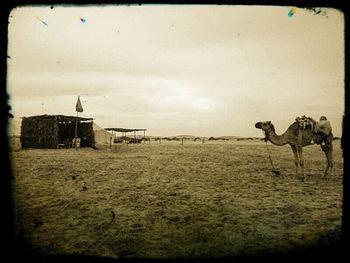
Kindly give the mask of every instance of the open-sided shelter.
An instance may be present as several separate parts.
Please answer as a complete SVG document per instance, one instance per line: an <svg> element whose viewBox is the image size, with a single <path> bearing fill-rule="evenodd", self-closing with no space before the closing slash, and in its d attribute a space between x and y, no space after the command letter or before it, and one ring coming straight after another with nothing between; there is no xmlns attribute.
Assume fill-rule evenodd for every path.
<svg viewBox="0 0 350 263"><path fill-rule="evenodd" d="M122 133L122 137L120 138L115 138L115 142L119 142L126 141L129 143L139 143L143 140L142 139L136 137L136 132L141 131L143 131L143 139L145 138L145 133L147 129L139 129L121 128L105 128L105 130L110 131L115 135L116 132L120 132ZM134 133L134 138L127 137L126 134L132 132Z"/></svg>

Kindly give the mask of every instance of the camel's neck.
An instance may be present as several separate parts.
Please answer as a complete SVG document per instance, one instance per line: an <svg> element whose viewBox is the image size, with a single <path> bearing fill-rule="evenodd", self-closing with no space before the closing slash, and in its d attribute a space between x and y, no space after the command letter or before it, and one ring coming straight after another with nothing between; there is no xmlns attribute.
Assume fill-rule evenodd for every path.
<svg viewBox="0 0 350 263"><path fill-rule="evenodd" d="M281 135L277 135L274 130L272 130L266 134L269 141L275 145L280 146L282 146L288 143L287 132L286 132Z"/></svg>

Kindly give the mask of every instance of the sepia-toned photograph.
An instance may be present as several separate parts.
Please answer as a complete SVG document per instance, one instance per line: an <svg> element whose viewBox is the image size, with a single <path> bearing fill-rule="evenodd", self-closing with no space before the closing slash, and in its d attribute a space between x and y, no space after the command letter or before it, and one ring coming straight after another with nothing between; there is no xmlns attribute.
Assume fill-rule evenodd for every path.
<svg viewBox="0 0 350 263"><path fill-rule="evenodd" d="M117 259L137 259L219 258L297 253L336 246L341 240L343 205L343 153L341 145L345 100L345 19L341 10L327 7L303 7L290 6L141 4L137 5L23 5L12 9L8 18L7 75L6 87L9 107L7 132L11 172L11 191L14 233L17 244L25 253L36 257L73 255Z"/></svg>

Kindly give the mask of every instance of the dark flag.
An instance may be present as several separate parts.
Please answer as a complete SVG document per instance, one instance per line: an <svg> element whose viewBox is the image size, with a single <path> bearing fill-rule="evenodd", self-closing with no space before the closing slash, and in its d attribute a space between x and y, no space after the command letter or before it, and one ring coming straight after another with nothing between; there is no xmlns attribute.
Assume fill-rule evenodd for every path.
<svg viewBox="0 0 350 263"><path fill-rule="evenodd" d="M76 103L76 111L79 112L83 112L83 108L80 100L80 96L78 96L78 99Z"/></svg>

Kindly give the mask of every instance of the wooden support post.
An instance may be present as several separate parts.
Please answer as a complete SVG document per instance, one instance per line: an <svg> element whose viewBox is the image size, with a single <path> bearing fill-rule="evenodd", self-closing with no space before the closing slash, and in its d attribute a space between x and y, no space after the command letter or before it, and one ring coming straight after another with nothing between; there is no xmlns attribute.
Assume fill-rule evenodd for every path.
<svg viewBox="0 0 350 263"><path fill-rule="evenodd" d="M75 138L77 138L77 124L78 120L77 122L78 118L78 113L77 111L77 115L75 123Z"/></svg>
<svg viewBox="0 0 350 263"><path fill-rule="evenodd" d="M75 136L73 142L74 140L74 146L77 151L77 131L78 123L77 125L78 121L78 110L77 112L77 116L75 120Z"/></svg>

